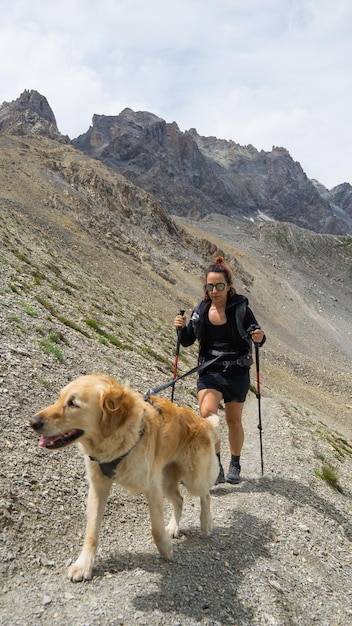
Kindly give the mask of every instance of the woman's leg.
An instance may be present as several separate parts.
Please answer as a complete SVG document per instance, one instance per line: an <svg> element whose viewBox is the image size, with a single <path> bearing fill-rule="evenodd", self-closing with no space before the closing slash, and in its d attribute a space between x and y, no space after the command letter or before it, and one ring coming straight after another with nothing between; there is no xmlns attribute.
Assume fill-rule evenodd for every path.
<svg viewBox="0 0 352 626"><path fill-rule="evenodd" d="M198 392L198 397L200 412L201 417L205 418L213 414L217 414L218 412L219 404L222 398L222 394L218 391L213 389L205 389ZM220 457L220 438L215 445L215 451L218 457L219 463L219 474L215 483L215 485L225 483L225 479L224 472L221 462Z"/></svg>
<svg viewBox="0 0 352 626"><path fill-rule="evenodd" d="M242 421L242 416L244 403L234 402L225 403L225 414L228 427L228 436L231 455L240 456L244 441L244 431Z"/></svg>
<svg viewBox="0 0 352 626"><path fill-rule="evenodd" d="M240 462L240 457L244 440L244 431L242 421L242 416L244 404L243 402L241 403L232 401L225 404L225 414L228 427L228 436L231 455L231 459L228 473L226 476L226 481L232 484L236 484L240 482L240 473L241 469Z"/></svg>
<svg viewBox="0 0 352 626"><path fill-rule="evenodd" d="M203 389L198 392L198 399L201 417L205 418L213 414L217 414L220 402L222 398L222 393L214 389ZM216 453L220 453L220 439L215 446Z"/></svg>

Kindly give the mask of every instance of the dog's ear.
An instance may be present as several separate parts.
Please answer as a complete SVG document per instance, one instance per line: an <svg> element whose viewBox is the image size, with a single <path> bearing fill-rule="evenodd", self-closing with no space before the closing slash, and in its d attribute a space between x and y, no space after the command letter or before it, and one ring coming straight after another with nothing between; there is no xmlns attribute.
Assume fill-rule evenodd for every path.
<svg viewBox="0 0 352 626"><path fill-rule="evenodd" d="M123 387L119 386L113 386L102 395L102 415L100 425L102 435L104 438L112 436L116 431L125 421L128 415L130 407L130 402L128 396Z"/></svg>

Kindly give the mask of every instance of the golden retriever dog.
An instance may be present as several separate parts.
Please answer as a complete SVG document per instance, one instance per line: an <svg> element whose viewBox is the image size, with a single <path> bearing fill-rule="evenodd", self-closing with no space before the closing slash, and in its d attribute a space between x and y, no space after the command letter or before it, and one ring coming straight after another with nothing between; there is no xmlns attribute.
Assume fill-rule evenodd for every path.
<svg viewBox="0 0 352 626"><path fill-rule="evenodd" d="M83 547L80 556L69 568L68 575L72 581L82 581L91 579L99 532L106 503L113 481L132 493L144 493L149 507L152 535L160 555L166 559L171 559L173 551L172 537L178 537L183 501L179 488L181 480L191 495L200 497L200 524L202 532L207 535L212 531L213 523L210 508L210 487L214 485L219 469L218 461L215 452L215 443L218 439L218 417L213 415L205 419L201 418L189 408L175 405L169 399L152 397L148 402L140 394L110 377L97 374L79 376L63 388L56 402L42 410L30 420L30 425L40 435L39 446L48 450L55 450L77 442L84 453L89 483L86 531ZM169 524L165 527L163 511L163 495L171 502L173 511Z"/></svg>

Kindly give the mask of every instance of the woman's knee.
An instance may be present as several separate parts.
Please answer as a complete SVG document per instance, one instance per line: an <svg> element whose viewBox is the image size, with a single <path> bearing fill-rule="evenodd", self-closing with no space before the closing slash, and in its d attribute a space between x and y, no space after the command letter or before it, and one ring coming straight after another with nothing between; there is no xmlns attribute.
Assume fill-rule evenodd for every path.
<svg viewBox="0 0 352 626"><path fill-rule="evenodd" d="M198 399L200 411L201 416L205 418L212 414L217 414L219 405L221 398L221 394L216 390L210 389L208 390L201 390L198 394Z"/></svg>

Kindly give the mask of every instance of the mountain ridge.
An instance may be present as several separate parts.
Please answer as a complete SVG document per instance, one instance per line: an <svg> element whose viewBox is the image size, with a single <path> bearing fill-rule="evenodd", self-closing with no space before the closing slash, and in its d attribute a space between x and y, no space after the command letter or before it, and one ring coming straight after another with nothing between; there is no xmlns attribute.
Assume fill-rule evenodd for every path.
<svg viewBox="0 0 352 626"><path fill-rule="evenodd" d="M352 224L352 188L345 187L336 189L331 193L309 180L298 162L294 162L285 148L273 147L271 152L258 151L252 146L243 147L233 141L199 136L195 129L182 133L175 122L169 124L151 113L136 112L126 108L119 116L93 116L93 125L86 133L73 140L73 144L88 155L98 159L155 195L161 200L169 213L182 216L199 217L213 213L219 213L243 220L260 221L265 220L288 221L317 232L337 234L349 234ZM337 206L336 197L344 202L345 209Z"/></svg>
<svg viewBox="0 0 352 626"><path fill-rule="evenodd" d="M251 145L241 146L234 141L200 136L194 128L182 133L176 122L169 123L152 113L126 108L117 116L93 115L92 125L87 132L72 140L58 132L54 115L45 97L34 91L27 90L11 103L3 103L0 108L0 133L23 135L36 134L71 144L91 157L100 160L138 186L153 194L163 205L167 214L200 218L216 212L243 221L287 221L316 232L349 235L352 231L352 186L345 182L329 191L317 181L308 179L299 162L293 160L285 148L273 146L271 152L259 151Z"/></svg>

